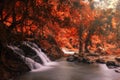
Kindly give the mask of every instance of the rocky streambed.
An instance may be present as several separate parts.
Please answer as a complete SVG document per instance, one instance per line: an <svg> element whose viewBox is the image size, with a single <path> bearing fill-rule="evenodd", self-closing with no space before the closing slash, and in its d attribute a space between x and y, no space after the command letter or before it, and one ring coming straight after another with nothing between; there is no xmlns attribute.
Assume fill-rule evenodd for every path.
<svg viewBox="0 0 120 80"><path fill-rule="evenodd" d="M106 64L106 65L109 69L113 69L116 71L114 72L120 73L120 55L108 55L104 54L106 55L101 55L98 53L84 53L84 55L80 55L75 53L76 54L70 55L67 59L67 61L72 62L77 62L90 64L94 64L98 63L102 64Z"/></svg>

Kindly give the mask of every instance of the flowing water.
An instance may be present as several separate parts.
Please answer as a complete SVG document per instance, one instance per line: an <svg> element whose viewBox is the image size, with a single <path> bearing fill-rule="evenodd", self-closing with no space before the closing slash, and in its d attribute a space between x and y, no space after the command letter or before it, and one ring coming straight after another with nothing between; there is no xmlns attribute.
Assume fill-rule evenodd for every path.
<svg viewBox="0 0 120 80"><path fill-rule="evenodd" d="M66 62L65 60L62 60L55 62L59 64L55 65L53 65L44 67L41 71L41 69L39 70L29 72L23 75L18 77L16 80L120 80L120 74L115 72L116 71L107 68L106 65L102 64L90 64L76 63Z"/></svg>
<svg viewBox="0 0 120 80"><path fill-rule="evenodd" d="M11 49L14 53L21 57L25 62L31 69L32 70L40 68L44 66L45 65L49 65L51 63L50 59L46 56L44 52L42 52L40 48L39 48L37 44L27 41L28 42L23 42L22 45L28 47L29 49L27 52L25 52L26 51L17 46L11 45L6 46ZM31 50L36 54L33 56L30 56L29 54L30 54L30 51L29 50ZM29 55L29 56L30 57L25 56L26 53L28 54L26 55ZM38 58L36 62L35 57L36 59L38 57L39 59ZM34 56L35 58L33 59ZM41 63L40 61L41 59Z"/></svg>
<svg viewBox="0 0 120 80"><path fill-rule="evenodd" d="M45 52L42 52L40 48L34 43L28 42L24 42L23 44L27 45L29 47L34 50L37 54L42 60L44 65L45 65L50 62L51 62L49 58L43 53Z"/></svg>
<svg viewBox="0 0 120 80"><path fill-rule="evenodd" d="M59 60L55 62L51 62L49 59L41 50L35 43L27 42L23 42L24 45L28 47L29 47L29 49L28 52L26 52L20 48L16 46L8 46L10 49L14 51L14 53L15 53L22 57L25 61L27 65L28 63L28 65L31 69L31 71L16 78L15 80L120 80L120 73L117 73L113 70L107 68L106 65L102 64L88 64L78 63L74 63L68 62L64 59ZM29 50L31 50L36 54L35 56L39 57L42 61L42 63L35 61L35 57L34 59L28 56L27 58L24 54L26 54L24 53L30 54L30 51Z"/></svg>

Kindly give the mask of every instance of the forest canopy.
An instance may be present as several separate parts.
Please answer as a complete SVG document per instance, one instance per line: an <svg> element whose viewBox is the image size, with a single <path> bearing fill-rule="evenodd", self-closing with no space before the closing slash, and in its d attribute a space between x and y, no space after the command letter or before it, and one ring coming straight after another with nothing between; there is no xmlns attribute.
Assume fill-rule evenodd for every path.
<svg viewBox="0 0 120 80"><path fill-rule="evenodd" d="M11 0L1 0L0 3L0 42L2 46L7 45L5 44L13 43L17 41L21 41L28 40L32 39L39 40L45 39L51 36L56 40L58 45L61 47L65 47L71 49L79 49L79 53L85 52L96 51L100 48L103 50L107 51L107 53L110 53L109 49L110 50L118 50L120 47L120 24L119 19L120 21L119 1L115 3L112 2L108 5L115 4L114 8L109 7L105 9L104 10L102 6L98 5L98 7L95 5L103 3L98 0L90 0L86 1L82 0ZM107 1L102 1L106 4L109 2Z"/></svg>

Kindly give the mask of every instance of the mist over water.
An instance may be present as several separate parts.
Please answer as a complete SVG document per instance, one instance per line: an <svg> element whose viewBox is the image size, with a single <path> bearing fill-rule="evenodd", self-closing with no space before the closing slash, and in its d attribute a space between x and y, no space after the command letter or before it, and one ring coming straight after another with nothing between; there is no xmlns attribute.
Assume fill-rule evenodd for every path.
<svg viewBox="0 0 120 80"><path fill-rule="evenodd" d="M41 59L43 63L36 62L33 58L27 57L21 54L24 54L24 50L23 50L20 48L16 46L7 46L10 48L17 54L19 54L23 59L24 57L27 64L31 69L31 71L20 76L15 79L16 80L119 80L120 76L120 74L115 72L116 71L107 68L106 65L102 64L86 64L80 63L74 62L76 63L67 62L65 58L60 60L58 60L55 62L51 62L49 58L46 56L44 52L42 52L40 48L34 43L28 42L24 42L23 44L28 47L36 53L36 57L37 56ZM68 50L67 52L69 52Z"/></svg>
<svg viewBox="0 0 120 80"><path fill-rule="evenodd" d="M114 70L111 70L106 67L106 65L100 64L90 64L74 63L66 62L65 60L61 60L57 62L56 61L57 65L48 66L44 67L41 71L41 69L36 71L32 71L25 74L17 78L19 80L119 80L120 78L119 74L120 76L120 74L114 72Z"/></svg>

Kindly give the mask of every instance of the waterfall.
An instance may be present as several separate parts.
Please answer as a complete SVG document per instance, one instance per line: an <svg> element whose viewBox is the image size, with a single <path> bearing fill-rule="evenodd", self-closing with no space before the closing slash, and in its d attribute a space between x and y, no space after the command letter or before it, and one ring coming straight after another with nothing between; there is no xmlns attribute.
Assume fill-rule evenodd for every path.
<svg viewBox="0 0 120 80"><path fill-rule="evenodd" d="M15 46L10 46L9 44L8 49L9 47L12 51L13 49L13 52L20 56L30 68L32 71L32 69L36 69L42 67L42 65L36 62L35 61L28 57L23 56L24 53L23 50Z"/></svg>
<svg viewBox="0 0 120 80"><path fill-rule="evenodd" d="M41 50L35 43L29 42L24 42L22 43L34 50L36 53L41 59L44 65L45 65L50 62L51 62L49 58L45 55L45 53L41 51Z"/></svg>
<svg viewBox="0 0 120 80"><path fill-rule="evenodd" d="M37 69L43 66L41 64L36 62L30 58L26 57L28 58L25 58L26 63L33 71L33 69Z"/></svg>
<svg viewBox="0 0 120 80"><path fill-rule="evenodd" d="M25 51L26 50L24 50L18 46L8 45L7 47L11 49L14 53L21 57L30 68L31 70L40 68L45 65L51 62L49 58L45 55L45 53L41 51L42 50L38 47L39 46L34 43L30 42L23 42L22 44L25 46L30 47L28 48L32 50L35 51L31 53L35 55L33 56L29 55L31 51L29 49L26 53ZM26 54L28 55L30 56L26 56ZM41 59L42 63L40 61Z"/></svg>

